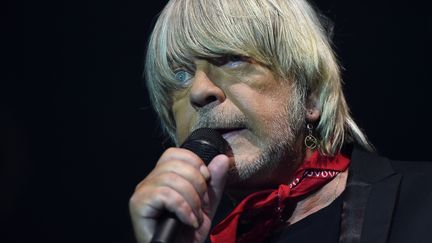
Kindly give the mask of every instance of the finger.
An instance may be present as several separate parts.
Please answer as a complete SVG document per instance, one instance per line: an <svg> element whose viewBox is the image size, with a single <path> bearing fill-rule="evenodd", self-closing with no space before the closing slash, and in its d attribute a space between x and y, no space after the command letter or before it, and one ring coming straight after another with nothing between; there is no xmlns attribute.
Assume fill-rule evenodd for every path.
<svg viewBox="0 0 432 243"><path fill-rule="evenodd" d="M199 222L200 224L203 218L201 206L202 205L200 196L190 181L187 180L175 173L165 173L160 176L158 184L155 186L164 187L168 187L175 191L183 197L189 205Z"/></svg>
<svg viewBox="0 0 432 243"><path fill-rule="evenodd" d="M196 228L199 224L197 219L190 205L183 196L171 188L167 187L158 187L157 189L148 194L139 192L134 194L130 201L130 209L132 217L135 223L142 227L142 230L146 230L146 234L153 231L155 226L156 220L164 210L174 213L181 222Z"/></svg>
<svg viewBox="0 0 432 243"><path fill-rule="evenodd" d="M194 166L199 169L199 166L203 164L203 162L201 158L197 155L191 151L183 148L172 147L165 150L165 151L161 156L157 164L166 162L172 160L181 160L188 161Z"/></svg>
<svg viewBox="0 0 432 243"><path fill-rule="evenodd" d="M213 217L222 196L224 189L227 177L229 165L229 159L226 155L222 154L217 156L212 160L208 166L211 176L208 186L208 193L209 199L211 203L209 210L210 210L210 215Z"/></svg>
<svg viewBox="0 0 432 243"><path fill-rule="evenodd" d="M202 200L204 195L207 191L207 184L206 180L200 172L200 171L188 163L184 161L175 160L168 163L163 163L158 166L157 170L155 170L147 177L148 181L156 178L166 173L174 173L182 177L193 185L193 186L198 193Z"/></svg>
<svg viewBox="0 0 432 243"><path fill-rule="evenodd" d="M161 156L157 164L158 165L174 160L180 160L185 161L192 165L193 167L197 168L206 179L210 178L210 174L206 166L201 158L197 155L191 151L186 149L181 148L177 148L171 147L173 148L168 148Z"/></svg>

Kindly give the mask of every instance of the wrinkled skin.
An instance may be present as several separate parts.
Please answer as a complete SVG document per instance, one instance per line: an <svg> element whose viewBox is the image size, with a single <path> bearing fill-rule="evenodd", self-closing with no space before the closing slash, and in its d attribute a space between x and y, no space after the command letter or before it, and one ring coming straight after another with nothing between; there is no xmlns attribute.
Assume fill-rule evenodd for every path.
<svg viewBox="0 0 432 243"><path fill-rule="evenodd" d="M287 182L289 175L294 172L303 158L288 157L284 149L274 152L271 148L279 146L286 149L298 146L298 138L294 137L288 117L299 115L289 113L289 105L292 89L288 82L283 82L275 77L269 69L253 61L240 59L222 61L196 59L194 74L178 68L180 80L186 88L174 92L172 109L177 127L177 138L180 144L197 127L206 126L226 131L223 135L232 148L233 156L218 155L206 167L201 159L191 152L180 148L170 148L163 153L154 169L137 187L130 201L130 210L136 236L139 242L149 242L153 234L158 216L165 210L175 213L182 223L191 227L177 238L177 242L203 242L209 233L211 222L228 178L230 182L230 187L243 188L248 190ZM320 116L316 109L306 114L306 119L315 120Z"/></svg>

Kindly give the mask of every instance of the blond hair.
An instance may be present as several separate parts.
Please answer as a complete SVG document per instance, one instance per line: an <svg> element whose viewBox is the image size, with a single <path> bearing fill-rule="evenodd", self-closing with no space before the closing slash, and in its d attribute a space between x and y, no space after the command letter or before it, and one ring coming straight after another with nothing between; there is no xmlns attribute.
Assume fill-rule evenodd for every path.
<svg viewBox="0 0 432 243"><path fill-rule="evenodd" d="M334 54L322 19L312 7L305 0L171 0L160 14L150 39L147 52L145 68L145 76L151 100L156 112L160 117L164 129L175 142L175 124L171 110L172 102L170 92L181 87L175 79L173 71L173 67L187 67L193 69L192 58L197 57L211 58L226 55L237 55L249 57L271 69L274 74L285 80L294 81L300 94L304 94L303 105L305 105L305 97L313 93L317 99L317 107L322 112L316 131L320 139L319 151L323 154L332 154L339 151L344 142L355 141L367 149L373 149L362 132L351 117L342 90L342 84L339 65Z"/></svg>

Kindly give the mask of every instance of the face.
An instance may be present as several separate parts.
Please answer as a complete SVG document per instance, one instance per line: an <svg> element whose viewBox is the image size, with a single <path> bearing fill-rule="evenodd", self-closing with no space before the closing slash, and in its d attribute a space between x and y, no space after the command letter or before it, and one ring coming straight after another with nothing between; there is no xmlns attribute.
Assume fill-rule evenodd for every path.
<svg viewBox="0 0 432 243"><path fill-rule="evenodd" d="M278 79L269 69L249 59L234 57L224 57L224 58L208 60L198 59L194 61L195 65L194 72L179 68L175 70L177 80L185 87L174 92L172 108L176 124L177 140L181 143L195 129L202 127L208 127L218 129L231 146L233 153L229 182L234 187L242 187L246 185L262 185L276 183L282 183L278 180L286 180L290 173L298 166L299 156L298 135L304 120L302 105L297 103L300 99L296 95L291 81Z"/></svg>

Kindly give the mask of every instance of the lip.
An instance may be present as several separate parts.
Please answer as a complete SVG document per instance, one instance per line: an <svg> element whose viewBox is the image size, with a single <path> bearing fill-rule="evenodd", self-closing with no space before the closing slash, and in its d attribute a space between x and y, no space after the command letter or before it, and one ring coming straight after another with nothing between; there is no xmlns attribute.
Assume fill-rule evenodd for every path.
<svg viewBox="0 0 432 243"><path fill-rule="evenodd" d="M227 140L234 136L235 136L247 128L233 128L231 129L218 129L218 130L224 139Z"/></svg>

